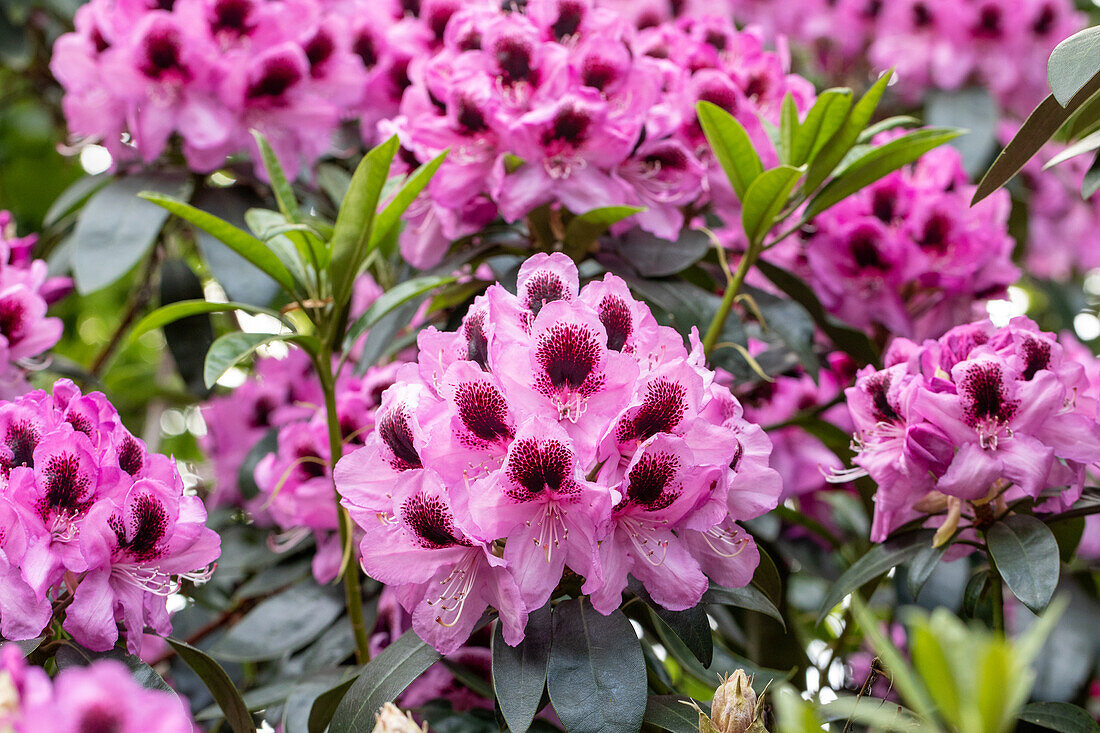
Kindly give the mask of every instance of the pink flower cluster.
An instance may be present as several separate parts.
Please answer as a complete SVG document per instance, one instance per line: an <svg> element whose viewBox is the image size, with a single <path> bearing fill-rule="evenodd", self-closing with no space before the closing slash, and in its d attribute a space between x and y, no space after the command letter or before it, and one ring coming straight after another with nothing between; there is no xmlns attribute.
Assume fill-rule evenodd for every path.
<svg viewBox="0 0 1100 733"><path fill-rule="evenodd" d="M749 0L730 4L737 20L760 23L768 30L814 48L820 65L828 72L842 76L866 58L877 72L896 67L900 91L913 102L930 89L954 90L970 83L990 89L1002 106L1023 115L1048 94L1045 62L1056 44L1085 26L1085 17L1070 0L803 0L792 2Z"/></svg>
<svg viewBox="0 0 1100 733"><path fill-rule="evenodd" d="M86 667L69 667L60 671L52 681L41 668L28 665L15 645L8 644L0 652L0 729L13 733L84 733L109 731L116 733L192 733L196 729L183 702L173 693L141 687L123 663L113 660L99 660Z"/></svg>
<svg viewBox="0 0 1100 733"><path fill-rule="evenodd" d="M399 116L380 128L397 133L413 160L423 162L449 148L450 154L430 185L428 198L414 207L413 219L402 240L402 255L417 267L431 266L441 259L451 241L476 232L500 215L511 223L543 205L559 206L578 214L601 206L630 205L646 209L629 220L660 237L676 239L685 221L684 211L700 209L718 193L733 202L728 182L710 153L694 112L697 100L711 101L739 117L761 149L772 151L762 120L777 122L782 98L790 92L802 110L813 100L813 87L808 81L788 73L786 57L766 50L760 34L738 31L728 19L705 17L638 30L615 11L594 7L592 0L530 0L522 12L501 10L499 2L466 3L447 23L441 47L431 57L408 67L412 83L402 98Z"/></svg>
<svg viewBox="0 0 1100 733"><path fill-rule="evenodd" d="M7 211L0 211L0 399L11 399L28 391L30 387L26 379L26 367L32 358L41 355L57 343L61 336L63 327L60 319L46 317L47 307L62 297L71 289L71 279L63 277L49 277L47 262L33 259L32 250L38 238L34 235L17 238L12 215Z"/></svg>
<svg viewBox="0 0 1100 733"><path fill-rule="evenodd" d="M999 510L1012 499L1031 497L1044 512L1067 508L1080 496L1087 467L1100 459L1100 433L1096 400L1088 395L1089 385L1083 365L1067 355L1054 334L1042 332L1032 321L1019 316L1002 329L987 321L955 327L938 340L919 344L898 338L886 352L884 369L864 368L846 394L859 450L851 475L867 474L878 483L871 540L882 541L898 526L931 513L947 513L936 520L955 527L965 510L991 502Z"/></svg>
<svg viewBox="0 0 1100 733"><path fill-rule="evenodd" d="M544 606L563 577L579 577L595 608L606 615L618 607L630 574L643 583L656 603L678 611L697 605L711 579L725 586L744 586L750 579L759 558L752 540L734 521L758 516L777 505L780 477L768 467L769 441L760 428L743 419L740 404L707 370L697 337L688 352L677 332L657 324L647 306L634 299L623 281L611 274L580 289L577 269L564 254L538 254L520 267L516 295L495 284L475 301L457 332L422 331L419 362L401 367L396 384L385 392L366 446L338 462L334 478L343 501L362 530L361 563L368 575L394 587L418 634L446 654L463 644L488 604L499 610L505 640L514 645L522 638L528 611Z"/></svg>
<svg viewBox="0 0 1100 733"><path fill-rule="evenodd" d="M1100 225L1100 197L1094 196L1086 200L1081 198L1081 185L1092 159L1090 155L1078 156L1044 171L1043 166L1064 149L1064 145L1052 142L1046 145L1026 163L1020 174L1024 187L1023 197L1027 207L1027 244L1025 255L1027 273L1035 277L1053 280L1065 280L1100 266L1100 251L1093 243L1094 233ZM1008 143L1015 131L1016 125L1004 124L1001 129L1003 142Z"/></svg>
<svg viewBox="0 0 1100 733"><path fill-rule="evenodd" d="M916 164L889 175L817 216L799 237L787 239L768 256L804 277L827 310L855 327L920 339L937 337L957 323L974 320L983 301L1001 296L1020 275L1011 258L1015 241L1006 233L1010 204L1007 192L1000 191L974 208L969 207L974 187L968 184L957 150L941 147L926 154Z"/></svg>
<svg viewBox="0 0 1100 733"><path fill-rule="evenodd" d="M165 597L178 590L181 579L204 580L220 551L219 535L205 527L206 511L199 497L185 494L182 480L172 458L151 452L123 426L116 410L99 391L84 395L70 380L56 382L51 395L39 390L0 405L0 633L7 640L36 638L56 614L76 642L96 652L114 648L122 624L128 650L137 654L146 625L162 636L171 632Z"/></svg>
<svg viewBox="0 0 1100 733"><path fill-rule="evenodd" d="M150 0L94 0L77 11L74 31L56 41L50 70L66 90L63 105L72 135L103 142L119 161L139 157L149 163L164 152L174 134L179 136L188 167L205 172L223 165L228 155L256 150L249 130L259 130L267 137L285 169L291 176L332 148L334 132L343 120L362 117L369 142L374 136L373 121L392 114L408 81L406 68L413 57L425 53L433 36L426 22L406 17L398 0L184 0L161 2ZM453 1L423 5L457 6Z"/></svg>

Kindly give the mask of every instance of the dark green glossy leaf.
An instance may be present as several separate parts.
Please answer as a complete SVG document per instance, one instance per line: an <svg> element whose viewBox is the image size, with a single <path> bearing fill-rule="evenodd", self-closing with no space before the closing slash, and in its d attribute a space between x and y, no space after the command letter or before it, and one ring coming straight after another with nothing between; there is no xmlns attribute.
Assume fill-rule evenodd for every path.
<svg viewBox="0 0 1100 733"><path fill-rule="evenodd" d="M510 646L504 641L499 621L495 626L492 641L492 674L495 694L501 711L512 733L524 733L529 729L540 704L545 686L552 635L551 607L547 605L529 615L524 638L515 648Z"/></svg>
<svg viewBox="0 0 1100 733"><path fill-rule="evenodd" d="M214 327L209 314L191 313L162 325L164 337L179 375L191 394L204 398L209 392L203 380L204 356L214 341ZM160 301L163 306L170 307L179 302L195 302L187 299L201 299L204 294L202 283L186 262L178 258L169 258L160 265Z"/></svg>
<svg viewBox="0 0 1100 733"><path fill-rule="evenodd" d="M1057 586L1060 568L1059 549L1056 539L1048 526L1036 518L1027 515L1015 514L993 524L986 533L987 544L998 573L1019 600L1038 615L1048 604Z"/></svg>
<svg viewBox="0 0 1100 733"><path fill-rule="evenodd" d="M691 698L675 695L663 695L661 696L651 696L647 699L644 717L644 722L660 729L674 733L699 733L700 729L699 724L700 718L699 713L690 707Z"/></svg>
<svg viewBox="0 0 1100 733"><path fill-rule="evenodd" d="M921 590L949 547L946 543L938 547L926 546L921 548L910 563L907 576L907 588L912 598L916 599L919 595Z"/></svg>
<svg viewBox="0 0 1100 733"><path fill-rule="evenodd" d="M1021 720L1061 733L1096 733L1100 730L1100 726L1094 718L1085 710L1075 705L1064 702L1036 702L1025 706L1019 716Z"/></svg>
<svg viewBox="0 0 1100 733"><path fill-rule="evenodd" d="M782 615L773 602L759 589L752 585L741 588L726 588L712 584L702 599L706 603L712 603L738 607L767 615L785 626L785 621Z"/></svg>
<svg viewBox="0 0 1100 733"><path fill-rule="evenodd" d="M1092 78L1063 108L1053 95L1047 97L1030 115L1013 138L997 157L978 185L972 199L972 205L982 200L1013 178L1019 171L1058 130L1071 116L1082 105L1100 89L1100 75Z"/></svg>
<svg viewBox="0 0 1100 733"><path fill-rule="evenodd" d="M569 733L638 733L642 723L647 695L647 680L642 650L632 626L619 609L606 617L595 611L584 597L562 602L553 609L553 640L548 662L547 684L550 697L559 718Z"/></svg>
<svg viewBox="0 0 1100 733"><path fill-rule="evenodd" d="M711 245L709 237L701 231L690 229L684 230L676 241L665 240L639 228L634 228L622 236L616 244L619 251L626 262L644 277L664 277L678 273L696 263L705 256Z"/></svg>
<svg viewBox="0 0 1100 733"><path fill-rule="evenodd" d="M1072 517L1066 520L1049 522L1048 526L1053 533L1058 544L1061 562L1069 563L1073 558L1085 531L1086 521L1085 517Z"/></svg>
<svg viewBox="0 0 1100 733"><path fill-rule="evenodd" d="M652 611L671 629L703 666L711 666L714 648L711 628L703 601L692 608L681 611L670 611L654 601L640 581L632 577L629 581L629 588L634 594L649 606Z"/></svg>
<svg viewBox="0 0 1100 733"><path fill-rule="evenodd" d="M744 127L730 114L716 105L704 101L697 104L697 113L704 133L716 157L729 179L738 198L743 201L750 186L763 171L761 162Z"/></svg>
<svg viewBox="0 0 1100 733"><path fill-rule="evenodd" d="M1080 31L1060 42L1051 53L1048 63L1048 81L1054 97L1062 106L1067 106L1072 98L1095 76L1100 72L1100 27L1092 27Z"/></svg>
<svg viewBox="0 0 1100 733"><path fill-rule="evenodd" d="M347 680L317 696L310 710L308 721L308 733L324 733L330 724L338 706L354 683L358 679L358 675Z"/></svg>
<svg viewBox="0 0 1100 733"><path fill-rule="evenodd" d="M256 729L247 707L235 685L221 666L204 652L182 641L168 637L167 642L204 683L223 713L227 724L234 733L255 733Z"/></svg>
<svg viewBox="0 0 1100 733"><path fill-rule="evenodd" d="M295 283L289 271L272 251L256 238L240 229L217 217L200 210L182 201L156 193L144 192L142 198L157 204L210 234L272 278L285 290L290 293L295 292Z"/></svg>
<svg viewBox="0 0 1100 733"><path fill-rule="evenodd" d="M139 261L154 243L168 216L167 212L139 198L139 192L151 190L186 198L190 196L192 189L190 178L152 173L141 174L115 179L92 195L83 208L73 233L73 272L78 292L85 294L97 291L116 281Z"/></svg>
<svg viewBox="0 0 1100 733"><path fill-rule="evenodd" d="M231 661L260 661L276 659L302 648L320 636L342 613L344 606L341 598L316 585L312 580L307 580L263 601L252 609L220 638L210 651L214 657Z"/></svg>
<svg viewBox="0 0 1100 733"><path fill-rule="evenodd" d="M177 694L151 666L135 655L128 653L124 643L120 642L115 648L106 652L93 652L77 645L74 641L67 641L58 650L54 657L55 662L59 670L75 666L86 666L99 659L109 659L120 661L127 666L135 680L144 688L168 693Z"/></svg>
<svg viewBox="0 0 1100 733"><path fill-rule="evenodd" d="M757 269L782 291L803 306L817 325L832 341L836 346L854 358L859 363L876 363L878 359L877 351L866 335L861 331L838 324L829 317L812 289L796 276L764 260L759 260L756 264Z"/></svg>
<svg viewBox="0 0 1100 733"><path fill-rule="evenodd" d="M842 599L855 591L865 584L883 575L896 566L915 557L923 547L930 545L934 534L934 530L922 529L904 533L888 539L884 542L874 546L842 574L829 590L819 608L817 623L821 622Z"/></svg>
<svg viewBox="0 0 1100 733"><path fill-rule="evenodd" d="M373 728L375 715L384 703L392 701L413 681L440 659L441 655L409 630L365 665L360 675L348 690L336 709L330 727L331 733L357 733Z"/></svg>

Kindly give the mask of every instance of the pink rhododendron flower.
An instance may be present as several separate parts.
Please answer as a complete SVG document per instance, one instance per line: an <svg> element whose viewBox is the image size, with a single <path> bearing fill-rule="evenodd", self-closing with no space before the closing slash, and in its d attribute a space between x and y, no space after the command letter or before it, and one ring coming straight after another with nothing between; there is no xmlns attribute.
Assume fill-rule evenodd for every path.
<svg viewBox="0 0 1100 733"><path fill-rule="evenodd" d="M210 564L220 555L218 534L205 527L206 511L198 497L184 494L182 480L172 458L147 451L145 445L122 425L117 412L100 392L82 394L71 381L59 380L50 395L40 390L0 405L0 524L0 569L6 580L0 588L0 630L7 639L35 638L50 621L52 602L71 599L65 610L64 628L79 644L98 652L114 647L122 623L128 649L136 654L146 625L163 635L171 632L165 598L178 590L181 579L201 580L208 576Z"/></svg>
<svg viewBox="0 0 1100 733"><path fill-rule="evenodd" d="M30 390L30 386L26 379L26 372L34 357L42 355L59 341L62 333L61 319L46 316L48 306L68 293L73 283L68 277L49 277L47 262L32 258L32 250L38 238L34 235L17 238L12 215L6 211L0 211L0 399L12 399Z"/></svg>
<svg viewBox="0 0 1100 733"><path fill-rule="evenodd" d="M111 731L119 733L193 733L196 728L183 701L173 693L145 688L138 683L124 664L114 660L99 660L86 667L66 667L51 681L41 669L27 665L15 645L7 645L0 653L0 694L5 702L0 712L0 724L14 733L86 733L90 731Z"/></svg>
<svg viewBox="0 0 1100 733"><path fill-rule="evenodd" d="M925 155L913 166L890 174L814 218L800 237L788 239L772 251L771 257L804 277L829 311L854 326L918 339L938 337L952 326L980 315L982 301L1000 296L1020 275L1011 258L1014 242L1007 232L1009 197L1003 190L971 209L969 204L973 191L962 168L958 152L951 148L940 148Z"/></svg>
<svg viewBox="0 0 1100 733"><path fill-rule="evenodd" d="M930 511L948 510L946 531L953 531L966 507L992 502L1003 510L1006 500L1027 497L1037 500L1039 510L1055 511L1070 506L1080 494L1087 467L1100 459L1100 431L1094 401L1084 396L1089 386L1082 365L1066 356L1055 335L1039 331L1034 323L1021 316L1000 330L987 321L956 327L938 340L918 345L899 338L885 355L885 369L864 368L855 385L846 391L859 449L854 472L868 474L878 483L872 539L880 542L899 525Z"/></svg>
<svg viewBox="0 0 1100 733"><path fill-rule="evenodd" d="M745 421L738 400L704 367L697 336L690 352L674 330L657 325L647 307L613 274L580 287L577 269L563 254L538 254L521 265L515 295L496 283L474 302L458 331L442 333L431 327L419 335L420 363L402 367L382 402L364 447L343 457L333 475L346 507L364 533L360 548L363 570L394 588L419 635L445 653L460 648L487 606L498 610L508 644L520 641L528 613L545 605L564 575L577 574L597 610L607 614L619 606L630 574L639 580L658 603L677 611L697 605L711 580L743 586L750 580L758 558L752 538L734 523L774 509L780 492L779 476L767 466L771 445L759 427Z"/></svg>

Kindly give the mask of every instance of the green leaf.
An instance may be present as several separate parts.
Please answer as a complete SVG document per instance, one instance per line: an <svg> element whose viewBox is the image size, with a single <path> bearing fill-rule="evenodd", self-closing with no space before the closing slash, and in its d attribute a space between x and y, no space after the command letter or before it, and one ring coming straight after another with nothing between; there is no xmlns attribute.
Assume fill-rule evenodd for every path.
<svg viewBox="0 0 1100 733"><path fill-rule="evenodd" d="M808 193L814 191L826 180L855 144L870 121L893 74L892 69L883 74L852 107L842 125L821 149L820 153L809 166L803 190Z"/></svg>
<svg viewBox="0 0 1100 733"><path fill-rule="evenodd" d="M392 701L412 682L442 657L439 653L409 630L387 647L366 665L337 707L330 726L331 733L357 733L373 728L375 715L384 703Z"/></svg>
<svg viewBox="0 0 1100 733"><path fill-rule="evenodd" d="M501 712L513 733L525 733L530 727L540 704L545 686L552 635L552 622L550 604L529 614L524 638L517 646L511 647L504 641L500 622L496 623L492 639L492 676L495 693Z"/></svg>
<svg viewBox="0 0 1100 733"><path fill-rule="evenodd" d="M1100 152L1094 157L1093 161L1085 175L1082 184L1081 190L1082 198L1087 200L1093 196L1100 187Z"/></svg>
<svg viewBox="0 0 1100 733"><path fill-rule="evenodd" d="M908 569L907 580L907 588L914 601L919 595L921 590L950 545L946 543L937 547L929 545L921 548L911 562Z"/></svg>
<svg viewBox="0 0 1100 733"><path fill-rule="evenodd" d="M852 596L850 610L877 655L885 667L892 683L906 703L919 715L930 720L934 713L934 705L921 681L916 677L900 651L883 632L878 621L872 614L860 596L856 594Z"/></svg>
<svg viewBox="0 0 1100 733"><path fill-rule="evenodd" d="M702 100L697 106L698 117L707 140L730 181L739 200L743 201L749 187L763 171L761 162L744 127L731 115L718 106Z"/></svg>
<svg viewBox="0 0 1100 733"><path fill-rule="evenodd" d="M272 251L256 238L221 219L171 197L151 192L142 192L141 197L158 205L207 232L223 243L274 280L289 293L295 293L295 282L289 271Z"/></svg>
<svg viewBox="0 0 1100 733"><path fill-rule="evenodd" d="M1093 132L1069 146L1054 156L1044 164L1043 170L1048 169L1074 157L1088 153L1100 148L1100 129Z"/></svg>
<svg viewBox="0 0 1100 733"><path fill-rule="evenodd" d="M189 178L150 173L142 173L113 180L90 197L81 211L72 236L74 250L72 267L77 291L82 294L95 292L115 282L138 262L155 242L168 216L167 212L150 205L138 197L140 192L150 189L187 198L193 189Z"/></svg>
<svg viewBox="0 0 1100 733"><path fill-rule="evenodd" d="M312 354L320 347L315 337L293 334L280 334L233 332L219 337L213 344L206 356L204 368L204 379L207 387L211 387L230 369L262 345L276 341L286 341L298 344Z"/></svg>
<svg viewBox="0 0 1100 733"><path fill-rule="evenodd" d="M803 173L803 169L782 165L761 173L749 187L743 199L741 216L743 228L751 246L759 245L775 223L775 218L786 204L791 192Z"/></svg>
<svg viewBox="0 0 1100 733"><path fill-rule="evenodd" d="M703 602L690 609L679 611L670 611L654 601L642 583L635 578L631 577L628 584L631 591L639 598L671 629L687 648L704 667L709 667L713 660L714 647L710 624Z"/></svg>
<svg viewBox="0 0 1100 733"><path fill-rule="evenodd" d="M690 707L691 698L675 695L663 695L659 696L651 696L647 699L644 717L645 723L672 733L700 733L699 722L699 713Z"/></svg>
<svg viewBox="0 0 1100 733"><path fill-rule="evenodd" d="M240 310L255 314L264 314L278 319L287 325L292 324L276 311L243 303L232 302L218 303L198 299L180 301L163 306L153 311L140 320L133 328L130 335L130 340L135 340L144 333L189 316L202 314Z"/></svg>
<svg viewBox="0 0 1100 733"><path fill-rule="evenodd" d="M345 349L349 349L372 327L389 313L408 301L440 286L454 281L456 277L452 275L443 276L437 275L427 275L405 281L382 294L350 327L344 342Z"/></svg>
<svg viewBox="0 0 1100 733"><path fill-rule="evenodd" d="M971 204L975 204L987 197L1014 177L1030 158L1034 156L1070 117L1081 106L1100 89L1100 75L1092 78L1063 108L1053 95L1047 97L1027 118L1014 137L999 154L976 188Z"/></svg>
<svg viewBox="0 0 1100 733"><path fill-rule="evenodd" d="M446 158L449 151L445 151L421 166L409 176L401 189L377 216L371 233L368 252L372 250L393 233L403 214L429 183Z"/></svg>
<svg viewBox="0 0 1100 733"><path fill-rule="evenodd" d="M255 733L256 729L251 716L239 692L221 665L202 651L182 641L170 637L165 640L181 658L203 682L224 714L227 724L234 733Z"/></svg>
<svg viewBox="0 0 1100 733"><path fill-rule="evenodd" d="M607 232L612 225L644 210L642 207L626 206L609 206L593 209L573 217L567 225L562 239L565 252L575 259L583 257L597 239Z"/></svg>
<svg viewBox="0 0 1100 733"><path fill-rule="evenodd" d="M75 211L93 195L114 180L112 176L104 173L79 178L61 193L50 206L43 219L43 227L50 228L59 223L62 218Z"/></svg>
<svg viewBox="0 0 1100 733"><path fill-rule="evenodd" d="M865 187L907 164L916 160L927 152L959 136L963 131L943 128L926 128L908 133L866 153L836 175L809 203L803 218L808 220Z"/></svg>
<svg viewBox="0 0 1100 733"><path fill-rule="evenodd" d="M1022 720L1052 730L1062 733L1100 733L1100 724L1085 710L1078 706L1064 702L1036 702L1025 706L1018 717Z"/></svg>
<svg viewBox="0 0 1100 733"><path fill-rule="evenodd" d="M348 691L358 678L357 674L356 676L317 696L310 710L308 721L308 733L324 733L331 722L338 706L345 697Z"/></svg>
<svg viewBox="0 0 1100 733"><path fill-rule="evenodd" d="M853 94L851 90L846 88L826 89L820 94L794 137L791 147L790 163L795 166L810 162L815 158L829 140L840 128L846 119L852 104Z"/></svg>
<svg viewBox="0 0 1100 733"><path fill-rule="evenodd" d="M1075 95L1100 72L1100 27L1093 27L1082 30L1059 43L1051 53L1048 62L1048 81L1054 97L1063 106L1067 106Z"/></svg>
<svg viewBox="0 0 1100 733"><path fill-rule="evenodd" d="M1086 525L1085 517L1079 516L1060 520L1056 518L1047 524L1053 533L1058 544L1061 561L1067 563L1072 560L1083 536Z"/></svg>
<svg viewBox="0 0 1100 733"><path fill-rule="evenodd" d="M558 603L553 612L553 639L548 662L547 681L550 698L561 722L569 733L637 733L641 727L647 698L647 680L643 652L632 627L619 609L607 616L597 613L583 597Z"/></svg>
<svg viewBox="0 0 1100 733"><path fill-rule="evenodd" d="M1001 117L998 105L989 90L978 85L959 89L934 91L925 98L925 123L931 126L965 129L969 132L952 141L951 145L959 150L964 169L971 177L983 171L997 149L997 127Z"/></svg>
<svg viewBox="0 0 1100 733"><path fill-rule="evenodd" d="M874 546L865 554L849 567L833 585L820 605L817 622L819 624L845 596L849 595L865 584L883 575L896 566L915 557L922 548L931 544L935 531L928 529L922 529L900 534Z"/></svg>
<svg viewBox="0 0 1100 733"><path fill-rule="evenodd" d="M986 532L987 545L998 572L1018 599L1036 614L1040 613L1048 604L1057 586L1060 568L1059 549L1056 539L1047 525L1032 516L1016 514L995 523Z"/></svg>
<svg viewBox="0 0 1100 733"><path fill-rule="evenodd" d="M339 617L344 608L343 600L319 587L311 580L307 580L263 601L252 609L220 638L210 650L211 655L224 660L246 662L273 660L300 649L316 639Z"/></svg>
<svg viewBox="0 0 1100 733"><path fill-rule="evenodd" d="M120 661L127 666L135 680L144 688L169 693L175 697L176 693L153 668L136 655L128 653L124 642L119 642L116 647L105 652L93 652L82 647L71 641L66 641L58 649L54 659L59 670L75 666L83 667L101 659L109 659Z"/></svg>
<svg viewBox="0 0 1100 733"><path fill-rule="evenodd" d="M883 132L903 127L907 128L918 127L921 125L921 120L915 117L907 115L900 115L898 116L892 116L866 127L857 139L857 144L870 144L874 137Z"/></svg>
<svg viewBox="0 0 1100 733"><path fill-rule="evenodd" d="M770 599L759 589L751 585L741 588L727 588L712 584L703 597L703 602L733 606L764 614L773 618L785 626L785 620L780 612Z"/></svg>
<svg viewBox="0 0 1100 733"><path fill-rule="evenodd" d="M777 152L780 161L787 164L798 165L792 161L791 154L793 143L799 129L799 120L797 108L792 94L788 92L785 96L781 105L780 118L779 140Z"/></svg>
<svg viewBox="0 0 1100 733"><path fill-rule="evenodd" d="M256 130L251 131L259 149L265 170L267 172L271 187L280 211L290 222L299 222L299 213L298 204L292 188L279 161L272 148L264 136Z"/></svg>
<svg viewBox="0 0 1100 733"><path fill-rule="evenodd" d="M335 302L341 307L349 301L352 285L369 252L378 204L399 144L396 137L392 137L367 153L357 167L338 213L331 244L332 253L329 268Z"/></svg>
<svg viewBox="0 0 1100 733"><path fill-rule="evenodd" d="M618 251L626 262L643 277L663 277L679 273L697 262L705 256L711 247L710 239L705 233L694 229L683 230L676 241L665 240L637 227L625 233L616 244Z"/></svg>
<svg viewBox="0 0 1100 733"><path fill-rule="evenodd" d="M940 642L929 625L923 623L915 625L910 631L909 642L912 663L937 707L946 718L959 731L965 727L962 720L959 695L960 681L956 679L952 667Z"/></svg>
<svg viewBox="0 0 1100 733"><path fill-rule="evenodd" d="M851 356L859 363L877 363L878 354L874 346L864 332L836 323L826 312L813 290L796 276L762 259L757 261L756 268L784 293L804 307L816 324L832 341L835 346Z"/></svg>
<svg viewBox="0 0 1100 733"><path fill-rule="evenodd" d="M339 207L344 199L351 183L351 175L341 166L331 163L322 163L318 167L316 172L319 186L329 199Z"/></svg>

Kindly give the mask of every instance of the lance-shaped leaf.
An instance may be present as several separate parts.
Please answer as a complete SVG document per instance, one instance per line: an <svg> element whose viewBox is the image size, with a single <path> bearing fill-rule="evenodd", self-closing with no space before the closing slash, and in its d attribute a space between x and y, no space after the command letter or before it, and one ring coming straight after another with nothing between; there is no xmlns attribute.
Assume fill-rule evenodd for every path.
<svg viewBox="0 0 1100 733"><path fill-rule="evenodd" d="M751 245L759 245L774 225L776 217L786 204L791 193L804 171L800 168L782 165L759 175L748 188L743 199L741 218L744 231Z"/></svg>
<svg viewBox="0 0 1100 733"><path fill-rule="evenodd" d="M729 179L738 198L743 201L749 187L763 171L761 162L744 127L730 114L716 105L704 101L697 104L697 113L704 133L721 166Z"/></svg>
<svg viewBox="0 0 1100 733"><path fill-rule="evenodd" d="M173 303L161 307L144 316L133 328L130 335L131 340L135 340L143 334L183 318L194 315L241 310L250 313L267 315L278 319L287 325L292 325L279 312L269 309L243 303L231 302L218 303L199 299L192 299Z"/></svg>
<svg viewBox="0 0 1100 733"><path fill-rule="evenodd" d="M236 687L223 668L204 652L184 642L168 637L167 642L179 656L203 682L222 711L227 724L234 733L255 733L256 729L247 706Z"/></svg>
<svg viewBox="0 0 1100 733"><path fill-rule="evenodd" d="M852 90L845 88L824 90L819 96L794 136L791 147L790 163L797 166L812 161L845 121L852 104Z"/></svg>
<svg viewBox="0 0 1100 733"><path fill-rule="evenodd" d="M539 707L545 686L552 633L551 609L549 604L531 613L528 619L524 638L516 647L511 647L504 641L499 622L495 627L492 642L492 674L495 696L510 730L514 733L525 733L530 727Z"/></svg>
<svg viewBox="0 0 1100 733"><path fill-rule="evenodd" d="M207 354L204 366L204 379L207 387L211 387L230 369L262 345L277 341L283 341L295 343L312 355L318 352L320 345L315 337L297 334L280 334L233 332L219 337L213 344Z"/></svg>
<svg viewBox="0 0 1100 733"><path fill-rule="evenodd" d="M1060 568L1060 555L1056 538L1045 523L1028 515L1014 514L992 525L986 535L988 548L1000 575L1019 600L1035 613L1039 615L1049 602L1057 586Z"/></svg>
<svg viewBox="0 0 1100 733"><path fill-rule="evenodd" d="M173 213L213 236L273 279L288 293L296 293L294 280L290 273L276 255L257 238L219 218L171 197L151 192L143 192L141 196Z"/></svg>
<svg viewBox="0 0 1100 733"><path fill-rule="evenodd" d="M844 122L822 147L818 156L813 160L808 169L803 190L807 193L816 190L837 167L856 143L860 136L868 125L893 74L891 70L883 74L851 108Z"/></svg>
<svg viewBox="0 0 1100 733"><path fill-rule="evenodd" d="M456 278L451 276L428 275L405 281L382 294L351 326L344 341L345 349L349 349L371 328L390 312L416 297L447 283L453 282Z"/></svg>

